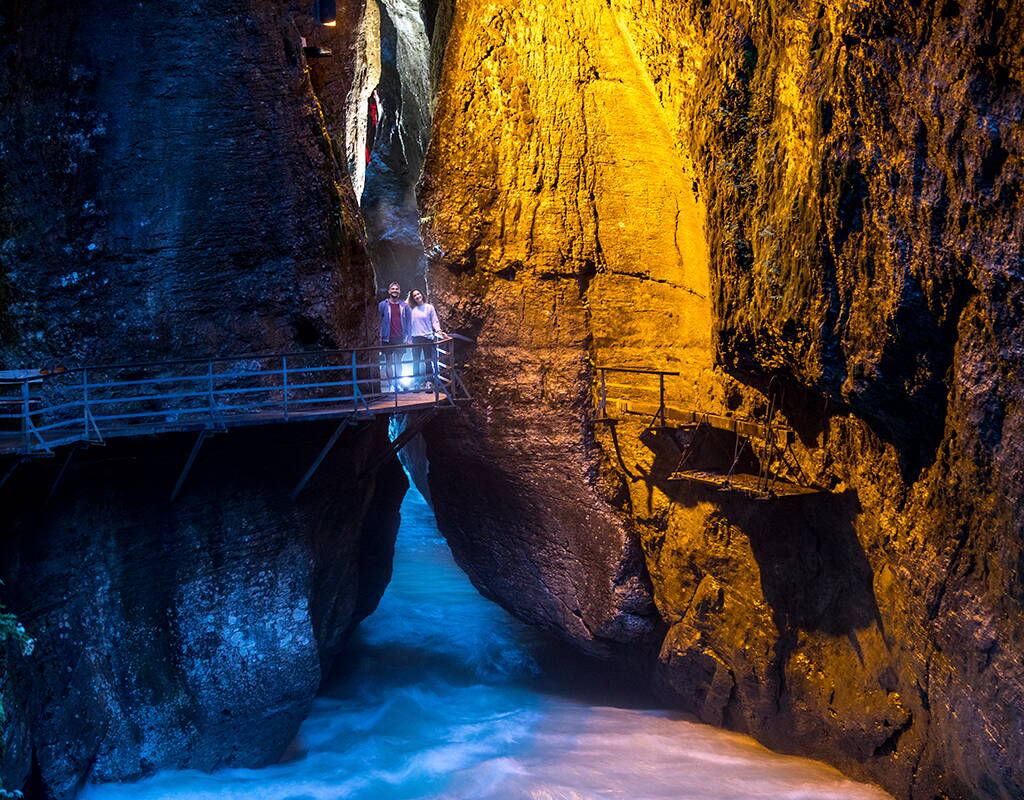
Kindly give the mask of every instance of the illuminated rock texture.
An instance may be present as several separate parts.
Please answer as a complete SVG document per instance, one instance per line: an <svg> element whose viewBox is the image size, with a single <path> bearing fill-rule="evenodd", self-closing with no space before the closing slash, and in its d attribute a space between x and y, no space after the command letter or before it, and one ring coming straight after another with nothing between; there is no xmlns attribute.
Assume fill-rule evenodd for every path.
<svg viewBox="0 0 1024 800"><path fill-rule="evenodd" d="M360 343L374 283L345 153L360 134L348 126L348 105L364 108L366 84L377 79L367 57L361 4L339 4L339 26L328 32L286 3L87 2L62 6L6 2L0 21L0 265L0 364L3 368L205 356ZM2 785L17 789L31 769L48 796L69 798L83 781L127 779L164 767L254 766L279 759L351 628L374 607L387 579L404 478L394 460L383 468L380 482L353 478L387 442L386 424L348 431L296 504L287 497L333 428L306 424L220 435L204 445L180 500L167 499L193 440L169 435L77 454L56 493L47 498L63 457L19 467L2 491L4 598L39 641L4 688L7 724ZM304 60L302 38L337 51L336 59Z"/></svg>
<svg viewBox="0 0 1024 800"><path fill-rule="evenodd" d="M1014 798L1024 793L1024 668L1022 664L1024 449L1020 183L1023 21L1019 4L990 3L708 4L649 0L564 3L469 2L442 5L438 19L451 21L421 196L432 260L429 281L445 325L478 339L468 372L475 403L456 426L438 421L428 433L434 508L457 557L481 590L521 617L555 631L590 651L633 658L669 696L707 721L747 731L777 749L815 755L908 798ZM761 502L695 484L665 481L687 446L660 431L639 436L648 419L594 426L596 364L659 368L682 373L666 385L673 407L763 420L772 404L796 434L778 474L828 492ZM618 374L608 396L652 402L652 379ZM740 441L730 434L702 445L698 456L725 472Z"/></svg>

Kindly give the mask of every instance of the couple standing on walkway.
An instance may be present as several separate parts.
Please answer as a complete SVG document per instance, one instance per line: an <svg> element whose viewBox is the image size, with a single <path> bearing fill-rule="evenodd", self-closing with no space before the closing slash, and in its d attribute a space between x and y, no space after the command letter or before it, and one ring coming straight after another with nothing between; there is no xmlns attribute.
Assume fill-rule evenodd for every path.
<svg viewBox="0 0 1024 800"><path fill-rule="evenodd" d="M379 303L380 321L380 337L382 345L399 345L411 343L418 346L412 348L414 382L429 391L433 391L436 378L436 356L434 342L443 335L436 312L432 304L426 302L423 293L417 289L413 289L406 300L401 300L401 286L396 282L389 284L387 298ZM400 391L401 385L403 355L406 349L396 348L385 348L383 373L384 391Z"/></svg>

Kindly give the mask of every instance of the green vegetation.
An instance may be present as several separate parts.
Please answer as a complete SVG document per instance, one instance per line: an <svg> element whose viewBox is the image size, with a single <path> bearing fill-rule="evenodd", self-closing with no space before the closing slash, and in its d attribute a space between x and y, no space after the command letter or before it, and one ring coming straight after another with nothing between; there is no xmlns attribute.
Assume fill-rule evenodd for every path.
<svg viewBox="0 0 1024 800"><path fill-rule="evenodd" d="M6 610L4 606L0 604L0 760L4 759L3 736L7 718L6 711L3 704L3 688L7 685L8 675L8 654L12 646L18 649L23 656L31 655L35 644L15 615ZM8 798L21 798L23 794L19 791L9 791L0 786L0 800Z"/></svg>

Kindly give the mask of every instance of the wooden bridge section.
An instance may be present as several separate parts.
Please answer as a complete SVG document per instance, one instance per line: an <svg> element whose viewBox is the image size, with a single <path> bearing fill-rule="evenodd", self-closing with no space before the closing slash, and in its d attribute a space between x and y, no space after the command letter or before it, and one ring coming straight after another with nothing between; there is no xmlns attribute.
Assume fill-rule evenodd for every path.
<svg viewBox="0 0 1024 800"><path fill-rule="evenodd" d="M783 479L777 474L795 437L793 429L776 421L778 398L770 395L764 420L755 420L681 407L673 404L671 395L666 386L666 379L681 377L681 373L660 370L605 366L598 368L597 407L595 422L613 425L626 416L638 416L650 419L640 438L645 441L656 432L670 432L678 460L675 468L664 479L670 482L689 482L762 500L818 493L824 491L805 481L795 482ZM711 468L701 463L702 444L712 430L723 432L732 436L732 454L726 467ZM745 455L757 464L757 475L738 469ZM618 439L613 437L617 450Z"/></svg>
<svg viewBox="0 0 1024 800"><path fill-rule="evenodd" d="M0 486L19 462L32 457L53 455L58 448L82 443L101 444L110 439L187 431L198 431L197 441L172 495L176 496L207 434L238 427L330 419L340 420L336 431L294 493L300 491L347 425L381 415L433 413L469 399L455 362L455 339L443 338L431 345L404 345L323 351L262 354L171 361L99 365L69 369L7 371L0 373L0 455L15 459L0 478Z"/></svg>

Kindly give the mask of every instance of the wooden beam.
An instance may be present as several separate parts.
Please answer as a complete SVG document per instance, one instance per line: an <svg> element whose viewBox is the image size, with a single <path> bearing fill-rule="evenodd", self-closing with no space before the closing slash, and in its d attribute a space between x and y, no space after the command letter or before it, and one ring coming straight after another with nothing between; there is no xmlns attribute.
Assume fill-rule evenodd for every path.
<svg viewBox="0 0 1024 800"><path fill-rule="evenodd" d="M774 439L777 445L783 448L793 441L795 432L788 426L777 424L769 426L756 421L665 406L664 410L665 424L670 427L689 427L701 424L706 424L713 428L730 432L740 436L759 439L763 441ZM617 407L620 412L637 415L652 416L658 412L658 404L652 403L608 399L608 405Z"/></svg>
<svg viewBox="0 0 1024 800"><path fill-rule="evenodd" d="M768 482L758 476L741 473L728 474L701 470L681 470L667 476L666 481L686 481L698 483L713 487L720 491L732 491L763 499L824 493L822 489L802 486L775 479Z"/></svg>

